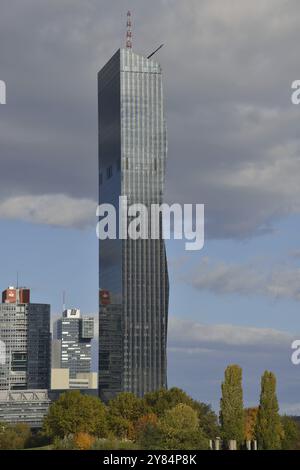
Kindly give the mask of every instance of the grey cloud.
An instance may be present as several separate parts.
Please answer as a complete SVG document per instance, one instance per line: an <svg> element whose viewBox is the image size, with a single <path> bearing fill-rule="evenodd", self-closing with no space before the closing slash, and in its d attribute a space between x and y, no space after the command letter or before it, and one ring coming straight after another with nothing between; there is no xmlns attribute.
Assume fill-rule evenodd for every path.
<svg viewBox="0 0 300 470"><path fill-rule="evenodd" d="M262 295L272 298L284 298L300 301L300 268L295 267L277 266L273 267L269 271L261 269L258 265L255 266L239 264L229 264L222 262L216 263L204 258L193 273L185 274L185 280L199 290L206 290L218 294Z"/></svg>
<svg viewBox="0 0 300 470"><path fill-rule="evenodd" d="M269 328L259 328L247 326L241 326L226 324L209 325L189 320L171 317L169 324L169 350L175 352L181 351L191 354L197 354L204 351L226 349L233 349L237 348L240 351L246 348L253 348L253 352L258 351L269 351L276 347L277 348L289 349L292 341L292 336L285 332Z"/></svg>
<svg viewBox="0 0 300 470"><path fill-rule="evenodd" d="M247 3L230 0L187 0L142 2L135 0L130 2L134 23L134 47L137 52L148 53L162 42L166 44L159 57L164 69L169 138L169 155L166 198L170 201L205 203L207 236L243 238L271 231L277 219L300 211L298 182L300 169L298 124L300 108L290 105L290 84L298 75L298 49L300 12L297 0L256 0ZM7 82L8 104L1 108L1 156L0 197L5 199L19 195L66 194L73 198L97 199L97 120L96 73L115 50L124 43L126 9L122 1L86 0L16 1L12 3L7 0L1 4L0 30L1 52L1 78Z"/></svg>
<svg viewBox="0 0 300 470"><path fill-rule="evenodd" d="M28 195L8 198L0 202L0 218L11 220L21 220L27 222L63 227L72 227L83 228L91 225L96 220L95 216L96 212L96 203L89 199L73 198L63 194L50 194L48 195Z"/></svg>

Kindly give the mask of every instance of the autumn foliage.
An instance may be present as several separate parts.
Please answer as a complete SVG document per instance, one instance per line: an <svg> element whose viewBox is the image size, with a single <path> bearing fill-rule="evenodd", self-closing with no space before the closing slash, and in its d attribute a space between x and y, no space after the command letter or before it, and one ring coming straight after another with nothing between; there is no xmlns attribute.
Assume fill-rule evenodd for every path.
<svg viewBox="0 0 300 470"><path fill-rule="evenodd" d="M77 449L78 448L80 450L90 450L95 441L95 438L89 434L85 432L78 432L74 437L74 443Z"/></svg>
<svg viewBox="0 0 300 470"><path fill-rule="evenodd" d="M245 440L247 441L251 440L250 441L255 439L255 428L257 419L258 407L254 407L250 408L246 408L244 411L244 415L245 419L244 421L245 425Z"/></svg>
<svg viewBox="0 0 300 470"><path fill-rule="evenodd" d="M149 413L139 418L135 425L135 435L138 436L142 434L149 425L153 426L157 426L158 424L158 418L156 414L152 413Z"/></svg>

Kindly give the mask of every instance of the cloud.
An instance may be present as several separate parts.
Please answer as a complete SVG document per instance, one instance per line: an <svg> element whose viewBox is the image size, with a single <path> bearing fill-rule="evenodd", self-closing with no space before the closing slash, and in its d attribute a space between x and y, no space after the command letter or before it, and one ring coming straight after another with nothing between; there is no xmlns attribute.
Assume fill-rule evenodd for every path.
<svg viewBox="0 0 300 470"><path fill-rule="evenodd" d="M181 351L191 354L196 354L204 351L226 349L236 349L240 350L253 348L253 353L264 350L269 351L275 348L289 348L293 338L290 334L270 328L261 328L223 324L209 325L189 320L171 317L169 324L169 350L175 352Z"/></svg>
<svg viewBox="0 0 300 470"><path fill-rule="evenodd" d="M261 376L265 370L271 370L277 376L277 391L281 413L299 414L299 385L298 366L293 365L291 361L291 345L294 335L275 329L225 324L209 325L191 320L170 317L169 326L168 351L168 385L181 387L198 400L211 403L217 412L219 408L219 400L221 396L221 384L224 378L224 370L230 364L239 364L243 371L243 380L244 402L245 406L257 406L259 400Z"/></svg>
<svg viewBox="0 0 300 470"><path fill-rule="evenodd" d="M257 295L266 296L272 298L292 299L298 301L300 300L300 268L291 268L284 266L275 266L269 271L261 269L258 265L255 266L243 264L230 264L222 262L212 262L205 258L197 267L195 271L185 276L185 281L197 289L203 291L208 291L220 295L233 294L246 295Z"/></svg>
<svg viewBox="0 0 300 470"><path fill-rule="evenodd" d="M0 202L0 218L11 220L20 220L37 224L44 224L62 227L73 227L82 228L92 225L95 219L96 207L96 203L90 199L84 198L75 198L62 194L50 194L40 196L34 195L12 197Z"/></svg>
<svg viewBox="0 0 300 470"><path fill-rule="evenodd" d="M299 176L300 172L298 123L300 107L290 105L291 82L298 77L298 49L300 12L297 0L254 0L246 5L232 0L175 1L155 0L150 3L131 0L134 30L133 44L136 52L146 54L154 48L156 39L166 44L157 57L163 66L169 141L169 155L166 184L166 199L171 202L205 203L207 236L217 238L245 238L272 231L277 220L290 214L300 214ZM65 194L73 198L93 200L97 198L97 72L120 45L124 44L126 12L122 1L94 0L47 0L42 3L37 0L16 0L13 6L7 1L1 7L0 28L1 54L1 78L7 82L7 105L1 109L1 156L0 199L21 195Z"/></svg>

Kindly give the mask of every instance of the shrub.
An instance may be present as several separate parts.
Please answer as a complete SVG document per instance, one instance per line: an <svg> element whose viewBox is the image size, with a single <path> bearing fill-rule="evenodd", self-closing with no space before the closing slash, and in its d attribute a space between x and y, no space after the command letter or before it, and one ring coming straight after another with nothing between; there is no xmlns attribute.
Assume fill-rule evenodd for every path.
<svg viewBox="0 0 300 470"><path fill-rule="evenodd" d="M89 434L84 432L80 432L74 436L74 441L75 447L79 449L80 450L87 450L91 449L95 441L95 438Z"/></svg>

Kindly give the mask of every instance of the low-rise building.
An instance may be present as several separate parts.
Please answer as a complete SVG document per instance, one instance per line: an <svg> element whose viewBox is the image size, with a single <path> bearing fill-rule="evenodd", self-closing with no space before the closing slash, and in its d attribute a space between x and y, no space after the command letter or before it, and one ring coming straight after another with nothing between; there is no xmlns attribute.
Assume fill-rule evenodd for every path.
<svg viewBox="0 0 300 470"><path fill-rule="evenodd" d="M48 394L48 390L12 390L10 391L0 391L0 422L12 424L22 423L26 423L32 428L41 428L45 416L47 415L51 401Z"/></svg>

